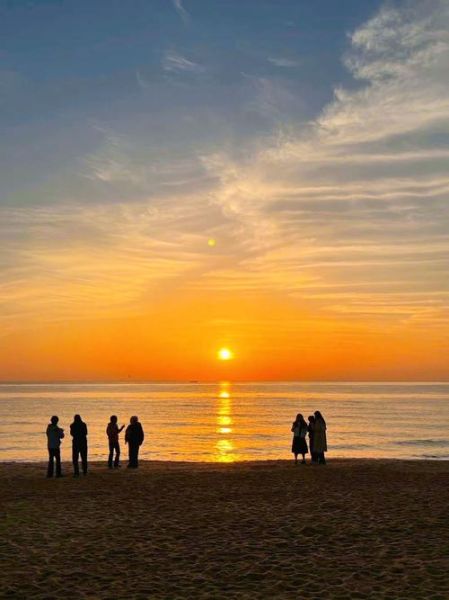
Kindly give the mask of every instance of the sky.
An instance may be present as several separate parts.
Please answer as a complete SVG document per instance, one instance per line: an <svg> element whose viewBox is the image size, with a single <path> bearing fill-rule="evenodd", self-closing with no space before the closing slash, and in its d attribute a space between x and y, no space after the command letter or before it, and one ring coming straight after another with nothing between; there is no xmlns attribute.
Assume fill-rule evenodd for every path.
<svg viewBox="0 0 449 600"><path fill-rule="evenodd" d="M209 380L449 380L449 17L448 0L389 1L367 0L68 0L0 1L0 381ZM217 350L231 348L234 360L217 361Z"/></svg>

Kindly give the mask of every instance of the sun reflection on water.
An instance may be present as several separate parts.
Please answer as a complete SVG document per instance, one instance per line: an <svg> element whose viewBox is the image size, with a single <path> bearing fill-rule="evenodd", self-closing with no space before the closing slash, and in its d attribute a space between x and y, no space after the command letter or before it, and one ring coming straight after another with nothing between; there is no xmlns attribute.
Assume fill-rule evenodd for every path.
<svg viewBox="0 0 449 600"><path fill-rule="evenodd" d="M236 460L234 443L228 436L233 433L232 407L231 392L230 394L229 383L220 383L217 399L217 426L216 433L220 436L215 445L215 456L217 462L233 462Z"/></svg>

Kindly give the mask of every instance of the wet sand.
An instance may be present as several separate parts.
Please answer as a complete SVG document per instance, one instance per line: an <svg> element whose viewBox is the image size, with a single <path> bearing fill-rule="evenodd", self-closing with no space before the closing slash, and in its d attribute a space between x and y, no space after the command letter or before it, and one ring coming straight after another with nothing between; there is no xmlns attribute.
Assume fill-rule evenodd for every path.
<svg viewBox="0 0 449 600"><path fill-rule="evenodd" d="M296 466L286 461L227 464L143 463L137 472L124 469L109 471L104 464L93 464L87 478L72 479L70 465L64 464L65 478L46 480L44 464L0 464L1 542L0 592L4 598L136 599L305 598L309 600L365 598L447 600L449 596L449 462L350 460L331 460L327 466Z"/></svg>

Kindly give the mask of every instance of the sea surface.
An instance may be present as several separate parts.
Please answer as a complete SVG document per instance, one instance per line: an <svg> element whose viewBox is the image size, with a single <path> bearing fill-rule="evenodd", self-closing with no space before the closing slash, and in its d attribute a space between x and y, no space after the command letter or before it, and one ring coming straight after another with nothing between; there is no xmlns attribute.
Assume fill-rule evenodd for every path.
<svg viewBox="0 0 449 600"><path fill-rule="evenodd" d="M247 460L291 458L291 422L299 411L306 417L319 409L327 419L329 457L363 457L425 459L449 459L449 383L249 383L185 384L152 384L0 384L0 461L41 461L46 459L46 441L45 430L51 415L57 414L66 434L62 447L63 460L70 460L70 442L69 426L75 413L79 413L88 426L89 454L92 460L107 459L107 440L105 431L110 415L117 414L120 424L128 424L130 415L138 415L147 436L140 454L142 458L160 460L229 462ZM126 458L126 448L122 439L122 457Z"/></svg>

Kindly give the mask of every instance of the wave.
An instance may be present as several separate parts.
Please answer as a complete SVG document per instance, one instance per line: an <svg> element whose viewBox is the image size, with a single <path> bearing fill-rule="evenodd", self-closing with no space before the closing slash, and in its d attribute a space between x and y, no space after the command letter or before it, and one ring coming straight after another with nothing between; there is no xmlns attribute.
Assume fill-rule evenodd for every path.
<svg viewBox="0 0 449 600"><path fill-rule="evenodd" d="M449 458L449 454L437 454L439 455L433 454L416 454L412 457L423 459L442 460L448 460Z"/></svg>
<svg viewBox="0 0 449 600"><path fill-rule="evenodd" d="M449 446L449 439L419 439L417 440L405 440L394 442L395 445L408 446L428 446L441 447L445 447Z"/></svg>

